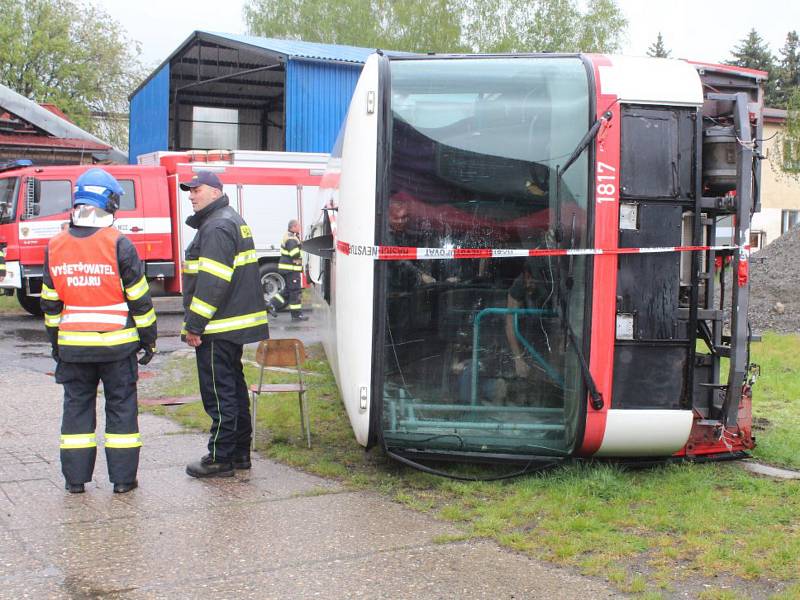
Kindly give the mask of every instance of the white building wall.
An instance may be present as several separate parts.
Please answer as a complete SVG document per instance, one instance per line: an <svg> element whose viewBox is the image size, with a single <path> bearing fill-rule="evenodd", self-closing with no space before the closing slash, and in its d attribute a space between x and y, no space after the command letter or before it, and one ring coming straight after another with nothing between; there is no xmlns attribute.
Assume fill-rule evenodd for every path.
<svg viewBox="0 0 800 600"><path fill-rule="evenodd" d="M761 200L762 210L753 217L751 228L752 232L763 232L764 245L772 242L782 234L782 220L784 211L800 211L800 181L781 171L779 145L783 143L780 134L786 125L782 118L778 118L765 123L763 135L764 141L763 151L765 158L761 165ZM773 109L766 109L774 113L785 113L785 111L777 111Z"/></svg>

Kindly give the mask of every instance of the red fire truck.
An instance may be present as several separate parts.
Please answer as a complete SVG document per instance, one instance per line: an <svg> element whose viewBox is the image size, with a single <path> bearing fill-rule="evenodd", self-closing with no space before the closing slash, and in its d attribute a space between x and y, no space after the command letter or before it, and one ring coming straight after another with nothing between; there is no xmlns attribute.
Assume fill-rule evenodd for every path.
<svg viewBox="0 0 800 600"><path fill-rule="evenodd" d="M138 165L117 165L105 167L126 189L114 225L132 240L146 266L146 272L155 293L176 294L181 292L181 263L183 252L194 234L184 221L192 212L187 193L180 190L179 184L189 181L196 170L212 170L219 176L232 205L252 227L258 255L265 295L268 299L283 288L284 281L277 268L281 238L289 220L295 218L307 223L313 220L310 212L328 156L324 154L268 152L159 152L141 156ZM76 180L89 166L37 166L18 162L0 168L0 244L6 247L7 276L0 286L6 295L16 294L22 307L31 314L38 315L44 250L48 242L69 220L72 190Z"/></svg>

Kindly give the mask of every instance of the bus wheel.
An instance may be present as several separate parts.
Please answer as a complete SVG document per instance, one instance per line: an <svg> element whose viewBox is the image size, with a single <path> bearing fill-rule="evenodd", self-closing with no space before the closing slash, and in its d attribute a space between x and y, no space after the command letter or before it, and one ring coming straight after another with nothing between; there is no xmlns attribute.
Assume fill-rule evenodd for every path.
<svg viewBox="0 0 800 600"><path fill-rule="evenodd" d="M283 275L279 272L277 263L265 263L260 266L260 279L264 295L265 302L269 303L276 294L280 294L284 297L284 301L277 304L276 308L279 310L286 306L286 299L284 293L286 285Z"/></svg>
<svg viewBox="0 0 800 600"><path fill-rule="evenodd" d="M35 316L42 316L43 312L40 306L40 298L35 296L28 296L23 287L17 290L17 298L22 308L32 315Z"/></svg>

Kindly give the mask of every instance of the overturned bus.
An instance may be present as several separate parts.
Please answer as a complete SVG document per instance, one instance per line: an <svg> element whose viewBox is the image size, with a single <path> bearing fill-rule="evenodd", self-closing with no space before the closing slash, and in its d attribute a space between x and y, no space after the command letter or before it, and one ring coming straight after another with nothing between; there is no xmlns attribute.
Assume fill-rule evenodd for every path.
<svg viewBox="0 0 800 600"><path fill-rule="evenodd" d="M763 72L677 60L590 55L441 55L392 57L375 54L366 62L321 187L320 214L304 246L309 255L308 274L326 318L326 350L356 437L363 446L379 445L401 461L428 458L492 462L554 460L566 457L736 457L755 445L751 430L751 388L757 372L748 355L752 336L747 322L750 213L757 209ZM733 223L733 239L717 242L718 223Z"/></svg>

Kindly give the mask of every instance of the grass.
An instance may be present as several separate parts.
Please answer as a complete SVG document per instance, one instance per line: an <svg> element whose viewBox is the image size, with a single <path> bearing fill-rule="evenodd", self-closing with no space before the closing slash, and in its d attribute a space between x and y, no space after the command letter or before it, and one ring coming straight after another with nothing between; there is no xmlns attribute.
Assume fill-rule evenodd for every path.
<svg viewBox="0 0 800 600"><path fill-rule="evenodd" d="M4 294L0 293L0 313L11 313L24 312L24 309L22 308L17 300L15 295L8 296Z"/></svg>
<svg viewBox="0 0 800 600"><path fill-rule="evenodd" d="M760 365L761 375L754 388L754 432L757 437L757 447L754 452L754 456L766 462L781 466L800 469L800 336L765 333L762 343L752 343L752 361Z"/></svg>
<svg viewBox="0 0 800 600"><path fill-rule="evenodd" d="M800 481L776 481L750 475L737 463L670 465L630 472L608 463L576 463L548 472L500 482L464 482L440 478L407 469L387 460L379 451L366 452L355 443L332 376L320 349L316 346L306 368L314 373L309 396L314 447L307 450L301 437L296 395L260 400L257 448L263 455L316 474L337 479L354 488L375 490L402 504L459 525L464 533L435 540L442 544L471 538L490 538L515 551L604 578L621 591L643 598L660 598L680 587L690 589L691 596L711 599L748 598L748 591L777 598L800 598ZM754 411L758 428L757 459L777 465L800 468L800 337L767 334L762 343L753 345L753 360L762 366L762 375L754 389ZM197 394L193 357L170 360L159 377L159 391L167 395ZM157 409L192 427L208 429L209 421L199 404ZM458 466L460 473L482 473L478 467ZM247 381L256 381L256 369L246 366ZM284 374L268 373L269 381L286 381Z"/></svg>

